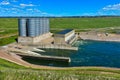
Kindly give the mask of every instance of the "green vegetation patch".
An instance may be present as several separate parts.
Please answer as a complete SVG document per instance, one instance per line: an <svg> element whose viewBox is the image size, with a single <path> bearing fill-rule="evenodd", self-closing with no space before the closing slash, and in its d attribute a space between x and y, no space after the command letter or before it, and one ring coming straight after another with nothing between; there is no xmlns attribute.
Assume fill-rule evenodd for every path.
<svg viewBox="0 0 120 80"><path fill-rule="evenodd" d="M0 37L8 36L11 35L16 34L17 35L18 34L18 30L11 30L7 29L9 30L5 30L2 32L0 32Z"/></svg>
<svg viewBox="0 0 120 80"><path fill-rule="evenodd" d="M11 69L9 68L14 69L22 69L26 67L24 67L11 62L7 61L3 59L0 59L0 70L7 69Z"/></svg>
<svg viewBox="0 0 120 80"><path fill-rule="evenodd" d="M0 80L120 80L120 70L116 69L99 68L91 68L87 67L83 68L84 67L80 68L72 68L60 70L58 69L51 69L53 70L48 69L44 70L45 69L36 69L26 68L24 67L10 62L2 59L0 59Z"/></svg>
<svg viewBox="0 0 120 80"><path fill-rule="evenodd" d="M0 39L0 46L4 46L3 45L9 44L16 41L17 37L18 36L10 36L12 37L4 38Z"/></svg>
<svg viewBox="0 0 120 80"><path fill-rule="evenodd" d="M120 27L120 23L119 20L120 22L120 17L101 17L97 18L51 18L50 20L50 24L51 28L64 29L72 28L77 29L84 29L99 28L114 27Z"/></svg>
<svg viewBox="0 0 120 80"><path fill-rule="evenodd" d="M1 28L4 29L10 29L8 28L12 29L17 28L18 24L17 18L0 18L0 30Z"/></svg>
<svg viewBox="0 0 120 80"><path fill-rule="evenodd" d="M3 80L119 80L120 78L120 74L113 73L107 72L89 71L90 70L86 71L78 70L79 71L71 70L66 70L68 71L64 70L65 71L61 70L18 70L13 69L9 70L1 70L0 73L0 79Z"/></svg>

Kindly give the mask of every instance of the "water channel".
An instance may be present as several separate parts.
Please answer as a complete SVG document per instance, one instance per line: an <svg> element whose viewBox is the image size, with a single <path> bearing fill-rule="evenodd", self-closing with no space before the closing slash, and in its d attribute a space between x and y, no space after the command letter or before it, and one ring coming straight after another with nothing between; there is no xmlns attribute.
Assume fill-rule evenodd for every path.
<svg viewBox="0 0 120 80"><path fill-rule="evenodd" d="M71 62L70 63L66 62L55 61L45 60L40 60L39 58L39 60L31 58L22 58L25 60L31 63L39 65L55 66L58 67L75 67L88 66L92 66L107 67L111 67L120 68L120 42L111 42L99 41L83 40L79 40L81 41L76 41L74 44L74 46L78 46L79 48L79 50L77 51L64 50L48 49L43 49L47 52L36 52L42 54L42 55L59 56L65 57L69 57L71 58Z"/></svg>

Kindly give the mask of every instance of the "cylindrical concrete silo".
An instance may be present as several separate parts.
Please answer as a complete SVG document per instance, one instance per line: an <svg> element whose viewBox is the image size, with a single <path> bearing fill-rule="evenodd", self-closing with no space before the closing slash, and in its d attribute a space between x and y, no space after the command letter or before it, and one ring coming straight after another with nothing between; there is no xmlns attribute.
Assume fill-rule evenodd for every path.
<svg viewBox="0 0 120 80"><path fill-rule="evenodd" d="M39 17L38 20L38 30L39 32L38 32L40 36L40 19Z"/></svg>
<svg viewBox="0 0 120 80"><path fill-rule="evenodd" d="M45 33L48 33L49 31L49 18L44 18L44 29Z"/></svg>
<svg viewBox="0 0 120 80"><path fill-rule="evenodd" d="M35 19L35 23L36 31L35 29L36 33L36 36L39 36L39 18L37 18Z"/></svg>
<svg viewBox="0 0 120 80"><path fill-rule="evenodd" d="M39 32L41 36L43 33L43 22L42 18L39 18Z"/></svg>
<svg viewBox="0 0 120 80"><path fill-rule="evenodd" d="M40 27L41 31L40 29L41 34L44 34L44 30L43 23L44 25L43 20L43 18L40 18Z"/></svg>
<svg viewBox="0 0 120 80"><path fill-rule="evenodd" d="M47 32L50 32L50 27L49 18L47 18L47 24L46 22L47 26Z"/></svg>
<svg viewBox="0 0 120 80"><path fill-rule="evenodd" d="M47 31L47 24L46 26L47 21L45 17L44 19L44 33L48 32Z"/></svg>
<svg viewBox="0 0 120 80"><path fill-rule="evenodd" d="M39 35L41 35L40 29L41 31L40 26L40 17L39 19Z"/></svg>
<svg viewBox="0 0 120 80"><path fill-rule="evenodd" d="M29 18L28 21L28 36L31 37L35 37L36 36L36 32L35 29L36 31L35 23L35 19L33 18Z"/></svg>
<svg viewBox="0 0 120 80"><path fill-rule="evenodd" d="M43 32L45 35L46 31L46 18L43 18L43 28L44 32Z"/></svg>
<svg viewBox="0 0 120 80"><path fill-rule="evenodd" d="M49 31L49 18L46 18L46 24L45 25L46 29L46 33L50 32Z"/></svg>
<svg viewBox="0 0 120 80"><path fill-rule="evenodd" d="M44 34L45 33L44 26L44 18L41 18L42 24L42 33Z"/></svg>
<svg viewBox="0 0 120 80"><path fill-rule="evenodd" d="M24 37L25 36L26 38L26 29L27 31L26 26L26 19L25 18L22 18L18 19L19 32L19 36Z"/></svg>

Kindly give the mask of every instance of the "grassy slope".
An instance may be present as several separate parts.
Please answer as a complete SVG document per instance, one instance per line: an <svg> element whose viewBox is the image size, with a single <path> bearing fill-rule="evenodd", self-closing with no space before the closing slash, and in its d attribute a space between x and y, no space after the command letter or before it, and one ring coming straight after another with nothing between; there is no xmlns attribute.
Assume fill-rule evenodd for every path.
<svg viewBox="0 0 120 80"><path fill-rule="evenodd" d="M15 18L0 18L0 37L3 37L15 34L17 35L18 33L17 25L18 27L17 19ZM2 46L8 44L12 42L15 42L15 39L18 37L16 36L11 36L9 37L0 39L0 46Z"/></svg>
<svg viewBox="0 0 120 80"><path fill-rule="evenodd" d="M109 69L101 68L75 68L60 70L51 70L47 69L45 70L39 69L35 70L37 69L26 68L10 62L2 59L0 59L0 80L79 80L77 79L82 80L119 80L120 78L120 70Z"/></svg>
<svg viewBox="0 0 120 80"><path fill-rule="evenodd" d="M10 36L12 37L4 38L0 39L0 46L2 46L16 41L17 36Z"/></svg>

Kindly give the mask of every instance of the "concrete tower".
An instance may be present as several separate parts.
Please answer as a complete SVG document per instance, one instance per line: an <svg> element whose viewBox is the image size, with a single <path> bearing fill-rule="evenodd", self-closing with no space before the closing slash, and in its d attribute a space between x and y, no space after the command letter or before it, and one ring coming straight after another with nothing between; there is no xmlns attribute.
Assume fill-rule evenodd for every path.
<svg viewBox="0 0 120 80"><path fill-rule="evenodd" d="M19 19L18 19L19 31L19 36L25 37L24 36L26 37L27 36L26 31L27 33L26 29L27 31L26 26L26 19L25 18Z"/></svg>
<svg viewBox="0 0 120 80"><path fill-rule="evenodd" d="M19 33L18 42L21 43L31 44L32 42L32 44L40 42L45 39L51 36L49 29L49 18L20 18L19 20L18 18Z"/></svg>

